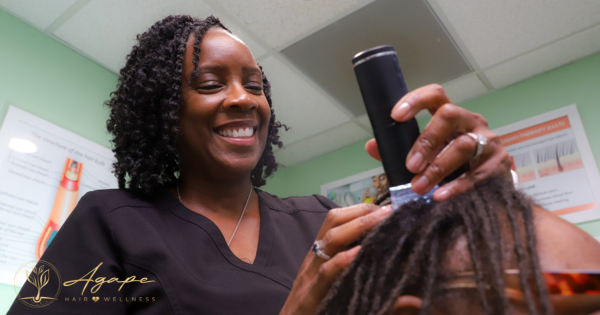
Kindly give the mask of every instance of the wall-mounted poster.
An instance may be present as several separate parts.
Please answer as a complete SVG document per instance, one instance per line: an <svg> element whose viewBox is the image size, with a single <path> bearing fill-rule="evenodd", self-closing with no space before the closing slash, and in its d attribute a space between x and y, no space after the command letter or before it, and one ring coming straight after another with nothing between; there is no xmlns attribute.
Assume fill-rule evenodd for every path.
<svg viewBox="0 0 600 315"><path fill-rule="evenodd" d="M342 207L344 207L360 203L372 203L380 196L388 192L389 188L386 176L382 167L378 167L373 169L323 185L321 187L321 194Z"/></svg>
<svg viewBox="0 0 600 315"><path fill-rule="evenodd" d="M510 155L513 162L513 170L517 173L519 180L519 189L529 195L540 205L546 209L574 223L583 222L600 218L600 176L578 113L576 105L571 105L493 130L499 135L504 146Z"/></svg>
<svg viewBox="0 0 600 315"><path fill-rule="evenodd" d="M114 160L113 153L108 149L66 130L19 109L11 106L0 130L0 283L13 284L16 270L25 262L39 259L79 200L88 191L100 189L117 188L117 182L110 169Z"/></svg>

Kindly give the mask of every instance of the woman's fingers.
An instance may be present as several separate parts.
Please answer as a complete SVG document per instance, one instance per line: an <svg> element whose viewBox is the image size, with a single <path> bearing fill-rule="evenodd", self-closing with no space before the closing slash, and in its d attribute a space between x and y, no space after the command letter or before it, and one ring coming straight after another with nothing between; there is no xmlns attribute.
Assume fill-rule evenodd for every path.
<svg viewBox="0 0 600 315"><path fill-rule="evenodd" d="M467 135L461 135L449 143L438 155L434 160L430 162L422 172L413 178L411 182L413 191L423 194L433 189L436 184L457 169L469 161L476 151L477 147L475 140ZM437 193L438 197L442 197L446 193L441 192Z"/></svg>
<svg viewBox="0 0 600 315"><path fill-rule="evenodd" d="M365 145L365 149L370 156L379 161L381 161L381 159L379 151L377 145L375 138L368 140L366 144Z"/></svg>
<svg viewBox="0 0 600 315"><path fill-rule="evenodd" d="M391 207L381 208L371 204L361 204L348 207L330 210L316 238L320 250L331 259L323 258L310 251L301 266L289 296L280 314L315 314L323 298L324 298L336 277L351 263L360 250L359 246L346 251L344 248L381 222L392 213Z"/></svg>
<svg viewBox="0 0 600 315"><path fill-rule="evenodd" d="M315 296L321 299L326 295L329 290L330 286L335 280L351 263L359 252L361 247L360 246L356 246L351 249L340 252L329 260L322 264L319 268L316 284L312 289Z"/></svg>
<svg viewBox="0 0 600 315"><path fill-rule="evenodd" d="M460 107L447 103L440 107L433 116L429 124L423 131L417 139L407 156L406 165L409 171L416 174L421 173L446 145L448 140L454 136L469 132L477 128L479 123L485 124L475 117L478 115ZM488 122L485 122L486 127Z"/></svg>
<svg viewBox="0 0 600 315"><path fill-rule="evenodd" d="M362 216L367 215L376 211L381 208L373 204L364 203L342 208L336 208L329 211L323 224L317 236L317 240L323 238L326 232L331 229L338 226L342 225Z"/></svg>
<svg viewBox="0 0 600 315"><path fill-rule="evenodd" d="M334 255L366 233L376 226L393 213L392 206L384 206L376 211L356 218L345 224L329 229L320 240L320 243L324 252L330 256Z"/></svg>
<svg viewBox="0 0 600 315"><path fill-rule="evenodd" d="M509 155L503 147L498 136L488 131L487 137L489 142L485 147L480 157L471 160L471 169L461 176L437 189L434 193L434 199L438 201L445 200L452 196L470 191L475 184L493 176L506 176L508 180L513 180L510 173L511 163Z"/></svg>
<svg viewBox="0 0 600 315"><path fill-rule="evenodd" d="M397 102L392 111L391 116L395 121L403 122L412 118L422 110L425 109L429 110L432 115L436 112L439 107L443 105L451 102L441 85L437 84L432 84L418 88L408 93Z"/></svg>
<svg viewBox="0 0 600 315"><path fill-rule="evenodd" d="M391 117L398 122L403 122L413 118L420 111L426 109L432 114L432 119L419 136L408 154L405 162L408 170L416 174L411 183L414 191L423 194L429 191L446 177L468 162L471 170L462 176L438 189L434 194L434 199L440 201L460 193L471 190L475 184L491 176L507 175L510 169L510 160L497 135L490 131L486 120L480 115L453 105L441 85L432 84L412 91L408 93L398 101L391 113ZM372 139L366 143L365 148L369 155L381 161L376 141ZM487 138L487 145L483 145L483 151L477 158L473 159L478 147L477 141L466 133L470 133Z"/></svg>

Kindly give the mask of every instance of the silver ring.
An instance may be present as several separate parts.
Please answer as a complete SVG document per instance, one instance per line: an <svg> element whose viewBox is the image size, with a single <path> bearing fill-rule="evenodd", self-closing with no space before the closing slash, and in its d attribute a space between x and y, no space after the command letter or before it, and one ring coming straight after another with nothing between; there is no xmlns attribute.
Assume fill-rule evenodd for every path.
<svg viewBox="0 0 600 315"><path fill-rule="evenodd" d="M312 252L317 256L325 260L327 260L331 259L331 256L328 255L323 251L322 246L322 241L318 240L316 241L315 241L312 247Z"/></svg>
<svg viewBox="0 0 600 315"><path fill-rule="evenodd" d="M485 145L487 145L487 138L481 135L478 135L474 133L467 133L466 134L475 140L477 147L476 146L476 151L473 156L472 159L474 159L481 155L482 152Z"/></svg>

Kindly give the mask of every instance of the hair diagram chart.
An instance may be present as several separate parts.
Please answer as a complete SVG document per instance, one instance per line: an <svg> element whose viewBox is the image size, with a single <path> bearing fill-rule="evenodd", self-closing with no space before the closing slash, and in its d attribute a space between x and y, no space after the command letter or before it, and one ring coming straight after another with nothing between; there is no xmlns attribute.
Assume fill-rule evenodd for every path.
<svg viewBox="0 0 600 315"><path fill-rule="evenodd" d="M540 177L545 177L577 169L583 168L583 164L579 153L575 139L571 139L566 141L542 148L535 152L537 169Z"/></svg>
<svg viewBox="0 0 600 315"><path fill-rule="evenodd" d="M519 183L524 183L533 180L537 178L535 169L533 161L529 152L518 154L512 157L513 165L516 170L519 179Z"/></svg>
<svg viewBox="0 0 600 315"><path fill-rule="evenodd" d="M0 283L12 284L14 280L14 271L25 261L38 261L81 197L92 190L113 188L117 186L116 181L110 171L110 167L113 162L112 152L108 149L41 119L15 107L10 108L0 131L0 147L7 148L0 151L0 178L6 179L0 183Z"/></svg>
<svg viewBox="0 0 600 315"><path fill-rule="evenodd" d="M575 105L571 105L493 130L499 135L504 146L510 155L513 164L512 169L517 173L519 181L519 189L535 199L537 203L546 209L574 223L592 220L600 217L598 206L600 195L600 181L595 163Z"/></svg>

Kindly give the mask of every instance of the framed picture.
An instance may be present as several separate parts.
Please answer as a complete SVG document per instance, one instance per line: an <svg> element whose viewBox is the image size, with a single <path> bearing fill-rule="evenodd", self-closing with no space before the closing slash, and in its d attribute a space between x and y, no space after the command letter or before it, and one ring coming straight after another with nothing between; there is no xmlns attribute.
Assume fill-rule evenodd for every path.
<svg viewBox="0 0 600 315"><path fill-rule="evenodd" d="M372 203L376 200L378 196L385 194L389 191L389 187L383 167L379 167L322 185L320 193L343 208L344 207L360 203Z"/></svg>

